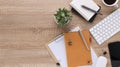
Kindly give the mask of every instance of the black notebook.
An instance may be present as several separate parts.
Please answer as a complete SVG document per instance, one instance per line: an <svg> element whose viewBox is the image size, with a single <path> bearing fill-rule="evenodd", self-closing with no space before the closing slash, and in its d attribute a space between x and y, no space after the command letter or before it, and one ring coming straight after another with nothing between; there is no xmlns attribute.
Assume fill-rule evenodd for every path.
<svg viewBox="0 0 120 67"><path fill-rule="evenodd" d="M109 51L112 65L112 67L120 67L120 40L119 42L115 42L109 43L108 47L109 45Z"/></svg>

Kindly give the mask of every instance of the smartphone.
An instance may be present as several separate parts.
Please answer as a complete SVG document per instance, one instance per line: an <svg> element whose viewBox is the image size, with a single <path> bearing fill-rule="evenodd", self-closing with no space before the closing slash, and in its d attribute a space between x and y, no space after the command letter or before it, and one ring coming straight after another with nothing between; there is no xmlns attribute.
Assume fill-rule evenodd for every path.
<svg viewBox="0 0 120 67"><path fill-rule="evenodd" d="M113 42L108 44L108 45L110 56L112 67L120 67L120 41L116 41L118 42Z"/></svg>

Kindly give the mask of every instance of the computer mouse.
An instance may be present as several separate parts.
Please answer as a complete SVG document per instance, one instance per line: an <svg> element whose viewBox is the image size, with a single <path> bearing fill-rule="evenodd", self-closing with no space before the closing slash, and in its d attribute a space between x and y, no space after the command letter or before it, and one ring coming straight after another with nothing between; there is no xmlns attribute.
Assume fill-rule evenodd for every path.
<svg viewBox="0 0 120 67"><path fill-rule="evenodd" d="M107 61L106 57L103 56L99 56L101 57L98 57L98 59L96 63L95 67L106 67L107 63Z"/></svg>

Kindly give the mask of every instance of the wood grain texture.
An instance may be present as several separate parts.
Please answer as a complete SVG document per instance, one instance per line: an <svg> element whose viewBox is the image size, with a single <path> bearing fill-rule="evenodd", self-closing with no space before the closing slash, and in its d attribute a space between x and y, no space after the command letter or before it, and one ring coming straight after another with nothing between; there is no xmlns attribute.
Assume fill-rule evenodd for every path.
<svg viewBox="0 0 120 67"><path fill-rule="evenodd" d="M71 8L69 4L72 1L70 0L0 0L0 67L57 67L55 63L53 61L46 48L45 49L45 44L61 33L63 33L65 30L62 29L57 27L54 21L53 16L53 15L58 8L62 7L62 8L64 7L70 10L71 10ZM102 16L98 15L92 24L85 21L84 19L77 15L73 13L73 18L71 22L65 29L70 29L75 27L76 26L80 26L82 30L83 29L88 29L92 27L92 26L96 24L105 17L115 10L116 9L112 7L108 7L104 6L101 0L93 0L102 7L101 11L100 12L104 15ZM108 47L107 47L109 42L114 41L120 40L120 33L118 33L110 39L104 43L104 45L99 46L93 38L92 42L92 46L96 52L98 56L103 55L103 51L107 51L108 52ZM111 67L110 61L109 54L107 53L106 57L108 58L108 62L107 67ZM118 4L120 5L120 1Z"/></svg>

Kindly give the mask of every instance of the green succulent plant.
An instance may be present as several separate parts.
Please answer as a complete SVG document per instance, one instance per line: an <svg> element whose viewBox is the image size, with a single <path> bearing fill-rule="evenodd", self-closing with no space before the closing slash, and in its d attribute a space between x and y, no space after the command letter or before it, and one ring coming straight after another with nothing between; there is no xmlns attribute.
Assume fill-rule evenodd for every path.
<svg viewBox="0 0 120 67"><path fill-rule="evenodd" d="M55 13L57 14L54 14L56 21L59 27L63 27L63 26L67 25L67 24L72 18L71 12L64 8L59 8L59 10Z"/></svg>

